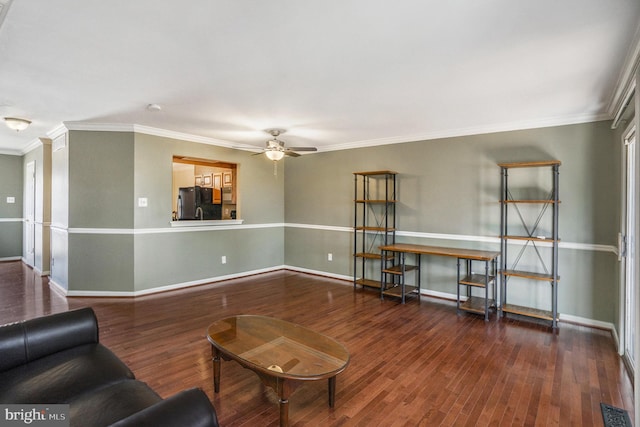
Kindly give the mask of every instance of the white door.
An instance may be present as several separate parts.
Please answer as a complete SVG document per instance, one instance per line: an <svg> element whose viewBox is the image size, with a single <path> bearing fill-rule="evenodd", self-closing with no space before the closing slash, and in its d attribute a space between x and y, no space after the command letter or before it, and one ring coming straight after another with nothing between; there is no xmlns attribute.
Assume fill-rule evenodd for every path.
<svg viewBox="0 0 640 427"><path fill-rule="evenodd" d="M35 199L36 195L35 168L35 160L26 164L26 183L25 206L26 211L25 234L25 247L26 263L31 266L35 266Z"/></svg>
<svg viewBox="0 0 640 427"><path fill-rule="evenodd" d="M637 363L635 347L636 339L635 326L638 313L636 273L636 249L635 245L636 227L636 218L638 214L638 192L639 188L637 180L637 155L636 130L634 125L624 136L624 170L623 184L624 188L623 203L624 203L621 241L620 245L621 259L623 263L624 311L624 356L633 372Z"/></svg>

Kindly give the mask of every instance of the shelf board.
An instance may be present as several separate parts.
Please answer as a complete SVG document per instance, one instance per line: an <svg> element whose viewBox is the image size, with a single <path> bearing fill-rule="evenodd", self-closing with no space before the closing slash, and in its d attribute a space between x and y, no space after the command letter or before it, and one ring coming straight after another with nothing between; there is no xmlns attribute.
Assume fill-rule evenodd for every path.
<svg viewBox="0 0 640 427"><path fill-rule="evenodd" d="M402 297L402 287L401 285L397 285L395 286L390 288L383 291L383 295L387 296L398 297ZM404 286L405 290L405 296L409 294L418 294L418 289L416 286L406 285Z"/></svg>
<svg viewBox="0 0 640 427"><path fill-rule="evenodd" d="M385 175L396 175L399 173L398 172L387 170L381 170L379 171L375 171L355 172L352 174L357 175L368 176Z"/></svg>
<svg viewBox="0 0 640 427"><path fill-rule="evenodd" d="M521 306L510 304L504 304L502 307L502 311L504 312L532 317L545 320L551 321L553 320L553 316L551 311L538 309L534 308Z"/></svg>
<svg viewBox="0 0 640 427"><path fill-rule="evenodd" d="M357 253L353 255L358 258L375 259L382 259L381 254L371 253Z"/></svg>
<svg viewBox="0 0 640 427"><path fill-rule="evenodd" d="M382 256L379 252L378 254L374 253L358 253L354 255L359 258L364 258L368 259L381 260ZM388 254L385 256L385 260L389 261L390 260L394 259L394 257L392 254Z"/></svg>
<svg viewBox="0 0 640 427"><path fill-rule="evenodd" d="M544 236L536 236L532 237L526 236L507 235L503 238L510 240L522 240L527 241L546 242L553 243L555 242L553 238ZM557 242L560 242L560 239L558 239Z"/></svg>
<svg viewBox="0 0 640 427"><path fill-rule="evenodd" d="M485 314L485 298L472 296L467 299L466 301L460 304L460 309L463 310L480 314ZM495 301L492 299L488 299L488 308L495 306Z"/></svg>
<svg viewBox="0 0 640 427"><path fill-rule="evenodd" d="M370 288L380 289L381 287L381 282L378 280L360 278L355 281L356 284L359 285Z"/></svg>
<svg viewBox="0 0 640 427"><path fill-rule="evenodd" d="M521 199L515 200L508 199L510 200L504 200L500 201L503 203L510 204L544 204L561 203L561 201L560 200L556 201L552 199L536 199L538 200L530 199L525 200Z"/></svg>
<svg viewBox="0 0 640 427"><path fill-rule="evenodd" d="M354 200L354 202L359 203L383 204L387 203L390 204L395 203L398 201L394 199L385 200L387 199L357 199L359 200Z"/></svg>
<svg viewBox="0 0 640 427"><path fill-rule="evenodd" d="M553 276L549 274L531 272L527 271L515 270L504 270L502 273L506 276L511 276L531 279L536 280L553 282ZM555 278L559 281L560 277Z"/></svg>
<svg viewBox="0 0 640 427"><path fill-rule="evenodd" d="M395 228L376 227L370 226L358 226L354 228L358 231L372 231L387 232L391 232L395 231Z"/></svg>
<svg viewBox="0 0 640 427"><path fill-rule="evenodd" d="M481 287L485 288L487 284L485 279L486 279L484 274L472 274L468 275L461 279L460 284ZM495 280L495 275L488 275L488 280L489 284Z"/></svg>
<svg viewBox="0 0 640 427"><path fill-rule="evenodd" d="M401 265L394 265L394 266L386 268L382 271L385 273L400 275L402 274L402 269ZM404 270L406 272L419 269L418 268L418 267L414 265L406 265L405 263Z"/></svg>
<svg viewBox="0 0 640 427"><path fill-rule="evenodd" d="M498 163L498 166L505 168L515 168L536 167L553 166L557 165L561 165L561 160L548 160L546 161L541 161L519 162L514 162Z"/></svg>

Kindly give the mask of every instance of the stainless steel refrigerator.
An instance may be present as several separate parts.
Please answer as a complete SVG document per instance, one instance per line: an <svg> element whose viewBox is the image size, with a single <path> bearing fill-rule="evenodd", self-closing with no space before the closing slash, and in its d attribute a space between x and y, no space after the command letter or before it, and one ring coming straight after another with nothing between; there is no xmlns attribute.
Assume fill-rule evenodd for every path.
<svg viewBox="0 0 640 427"><path fill-rule="evenodd" d="M177 204L177 212L178 220L210 220L221 219L221 204L214 204L212 196L212 188L195 186L196 187L183 187L179 188Z"/></svg>

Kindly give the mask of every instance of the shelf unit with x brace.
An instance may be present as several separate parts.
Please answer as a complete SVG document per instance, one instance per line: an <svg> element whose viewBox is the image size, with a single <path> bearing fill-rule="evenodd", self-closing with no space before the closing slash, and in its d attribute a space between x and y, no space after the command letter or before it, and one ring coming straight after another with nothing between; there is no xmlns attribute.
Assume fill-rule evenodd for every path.
<svg viewBox="0 0 640 427"><path fill-rule="evenodd" d="M500 309L501 314L510 313L551 321L553 329L557 328L558 312L558 248L559 188L559 167L562 163L556 159L551 161L500 163L501 173L501 299ZM513 278L529 283L546 282L551 286L550 310L512 304L508 303L508 289ZM510 187L509 171L515 168L551 168L551 185L550 190L545 189L543 195L523 193L515 195L515 189ZM515 212L519 221L518 233L512 234L513 222L510 222L510 214ZM509 241L521 245L517 251L509 250ZM524 268L519 268L519 263L529 264ZM529 217L526 213L534 213L533 217ZM538 193L529 188L529 193Z"/></svg>
<svg viewBox="0 0 640 427"><path fill-rule="evenodd" d="M395 243L396 219L395 211L396 201L396 172L387 170L354 173L354 262L353 273L354 291L358 285L379 290L384 286L380 280L380 265L383 255L379 248L381 246Z"/></svg>

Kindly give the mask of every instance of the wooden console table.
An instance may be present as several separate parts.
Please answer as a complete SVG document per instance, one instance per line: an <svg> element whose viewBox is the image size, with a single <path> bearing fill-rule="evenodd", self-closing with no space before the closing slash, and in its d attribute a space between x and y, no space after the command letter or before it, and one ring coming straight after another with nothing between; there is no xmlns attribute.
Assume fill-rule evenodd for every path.
<svg viewBox="0 0 640 427"><path fill-rule="evenodd" d="M419 299L420 293L420 255L430 255L452 257L457 259L457 311L463 310L483 314L488 321L489 308L494 302L489 299L489 288L493 283L493 297L495 298L496 288L495 284L497 271L496 266L500 252L424 245L400 243L396 244L379 246L383 253L383 259L390 252L399 254L399 264L388 267L383 266L381 276L381 298L385 295L399 296L404 304L406 293L417 292ZM385 273L396 272L400 277L400 283L390 289L386 289L386 284L384 278ZM404 272L412 270L417 270L417 286L410 286L405 284ZM484 269L483 274L472 273L472 261L479 261L484 263ZM471 287L485 288L485 299L471 296ZM416 254L416 265L406 265L406 254ZM461 286L466 286L467 300L461 304ZM465 261L466 273L463 278L461 272L461 261Z"/></svg>

